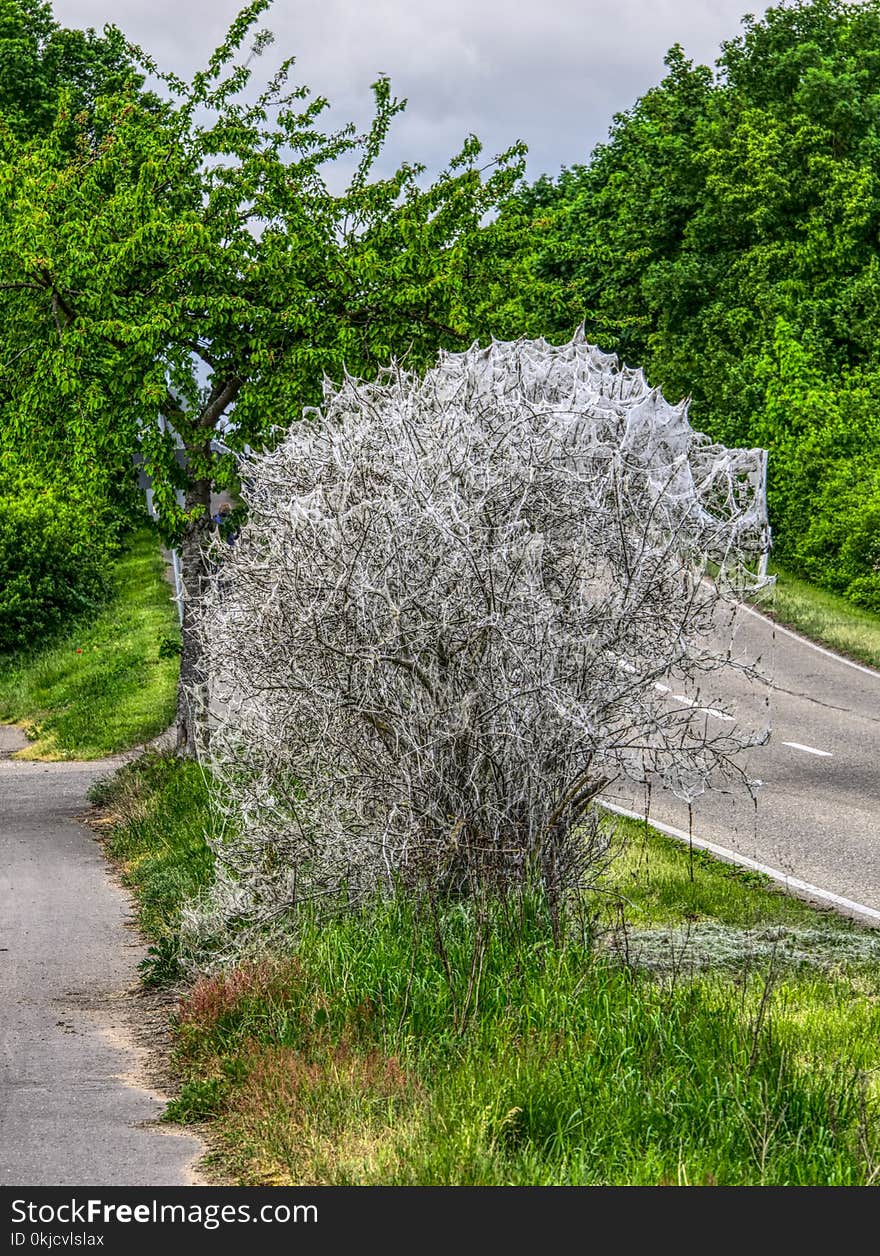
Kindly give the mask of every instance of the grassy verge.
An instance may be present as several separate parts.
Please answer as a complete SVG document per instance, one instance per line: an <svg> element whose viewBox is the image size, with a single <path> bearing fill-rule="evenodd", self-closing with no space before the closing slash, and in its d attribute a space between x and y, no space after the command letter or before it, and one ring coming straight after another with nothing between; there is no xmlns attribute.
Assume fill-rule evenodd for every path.
<svg viewBox="0 0 880 1256"><path fill-rule="evenodd" d="M178 662L172 650L166 657L163 644L177 640L177 620L155 535L147 530L135 536L128 551L116 562L113 574L114 597L94 620L74 626L60 639L26 653L0 659L0 721L22 723L32 742L22 757L52 759L94 759L146 741L164 730L173 719Z"/></svg>
<svg viewBox="0 0 880 1256"><path fill-rule="evenodd" d="M878 935L785 897L762 879L697 854L691 874L686 850L633 824L624 854L612 865L591 905L589 937L573 932L557 946L539 902L510 919L494 913L477 968L472 963L478 930L466 909L446 910L439 949L431 917L402 902L386 903L363 918L303 923L295 951L258 958L196 981L182 997L175 1030L181 1089L168 1114L178 1121L211 1121L225 1171L242 1183L656 1184L857 1184L880 1180ZM182 899L211 875L202 835L213 823L205 785L191 767L151 756L121 773L102 790L100 802L113 813L107 842L139 897L142 924L168 955Z"/></svg>
<svg viewBox="0 0 880 1256"><path fill-rule="evenodd" d="M151 752L122 767L113 776L100 779L90 790L90 800L103 810L95 826L103 834L107 853L122 870L125 882L135 895L138 926L152 944L141 967L142 977L148 985L177 978L176 945L180 905L209 881L214 863L204 837L210 830L211 813L204 776L197 764Z"/></svg>
<svg viewBox="0 0 880 1256"><path fill-rule="evenodd" d="M776 586L766 605L762 604L760 609L782 624L849 657L880 670L880 616L859 608L842 598L799 579L782 569L771 565L771 573L777 576Z"/></svg>

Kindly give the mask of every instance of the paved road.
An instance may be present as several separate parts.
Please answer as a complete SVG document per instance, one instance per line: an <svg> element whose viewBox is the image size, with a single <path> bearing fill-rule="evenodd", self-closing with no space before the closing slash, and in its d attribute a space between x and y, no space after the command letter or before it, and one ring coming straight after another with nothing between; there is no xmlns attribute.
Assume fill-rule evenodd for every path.
<svg viewBox="0 0 880 1256"><path fill-rule="evenodd" d="M729 795L707 794L693 803L693 834L867 907L880 911L880 673L850 664L776 627L762 617L742 611L738 617L736 640L745 653L762 654L771 682L749 692L733 683L717 699L719 707L744 722L771 723L770 743L750 752L745 761L750 775L763 781L756 809L745 790ZM687 833L688 807L665 791L652 787L650 817ZM618 804L643 813L645 792L639 787L619 786L609 793Z"/></svg>
<svg viewBox="0 0 880 1256"><path fill-rule="evenodd" d="M195 1138L141 1127L161 1114L163 1104L156 1096L125 1077L138 1065L125 1028L138 961L144 950L127 923L128 906L123 892L113 883L92 833L75 819L84 809L87 786L110 765L103 763L32 763L8 760L17 731L0 727L0 1118L0 1185L185 1185L197 1182L190 1165L205 1150Z"/></svg>

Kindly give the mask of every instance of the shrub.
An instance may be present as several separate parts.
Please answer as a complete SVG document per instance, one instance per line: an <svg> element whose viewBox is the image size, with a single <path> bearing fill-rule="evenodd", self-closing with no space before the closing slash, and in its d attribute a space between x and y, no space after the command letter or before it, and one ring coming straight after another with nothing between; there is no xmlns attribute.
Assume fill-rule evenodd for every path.
<svg viewBox="0 0 880 1256"><path fill-rule="evenodd" d="M848 598L852 602L869 610L880 611L880 470L876 449L868 448L856 459L841 460L816 470L811 491L804 492L796 513L802 523L798 532L791 528L788 542L780 550L780 558L794 572Z"/></svg>
<svg viewBox="0 0 880 1256"><path fill-rule="evenodd" d="M392 369L374 385L348 379L272 453L248 460L243 470L249 521L221 563L203 606L200 630L220 716L211 738L213 778L233 836L218 844L221 919L274 919L300 900L354 903L397 887L476 899L538 884L553 905L591 879L605 842L595 823L594 800L609 781L623 774L644 782L653 773L687 798L714 780L744 779L734 753L750 737L705 703L721 702L712 673L732 664L718 609L762 581L748 568L767 546L761 451L724 449L692 430L684 406L672 407L643 378L577 337L564 347L524 340L444 355L424 379ZM669 672L695 695L691 707L670 702L658 680ZM719 572L714 583L703 579L710 561Z"/></svg>
<svg viewBox="0 0 880 1256"><path fill-rule="evenodd" d="M35 644L58 629L65 620L92 611L106 594L105 562L109 551L95 519L79 502L64 499L57 491L47 490L33 496L0 496L0 653Z"/></svg>

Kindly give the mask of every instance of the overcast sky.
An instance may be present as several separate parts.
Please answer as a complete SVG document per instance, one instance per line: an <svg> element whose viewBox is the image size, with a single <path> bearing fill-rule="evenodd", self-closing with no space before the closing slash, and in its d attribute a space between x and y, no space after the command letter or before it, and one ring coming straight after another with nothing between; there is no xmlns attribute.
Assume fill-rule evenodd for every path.
<svg viewBox="0 0 880 1256"><path fill-rule="evenodd" d="M678 41L693 60L713 65L723 41L740 33L743 12L763 13L768 5L741 0L543 0L517 5L516 0L277 0L259 24L272 30L277 41L261 61L266 67L290 53L297 56L297 80L334 102L334 117L363 124L369 116L370 84L381 72L390 76L395 94L410 101L387 144L390 161L423 161L432 172L441 169L468 133L476 133L491 156L519 138L529 144L529 177L585 161L595 143L605 138L614 113L627 108L664 75L663 56ZM165 66L186 77L203 65L240 7L238 0L54 0L55 15L62 25L99 28L110 20Z"/></svg>

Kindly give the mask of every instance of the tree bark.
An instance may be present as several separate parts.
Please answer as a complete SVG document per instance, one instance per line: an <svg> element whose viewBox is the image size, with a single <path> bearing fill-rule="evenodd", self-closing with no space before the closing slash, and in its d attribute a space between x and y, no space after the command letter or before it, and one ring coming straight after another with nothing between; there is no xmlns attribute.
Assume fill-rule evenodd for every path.
<svg viewBox="0 0 880 1256"><path fill-rule="evenodd" d="M207 749L209 738L209 688L202 648L195 631L196 609L204 590L208 574L205 547L210 527L211 482L208 478L191 481L186 493L185 505L188 512L203 506L202 514L187 525L180 545L181 576L183 587L182 641L177 706L177 754L183 757L195 757L200 750Z"/></svg>

